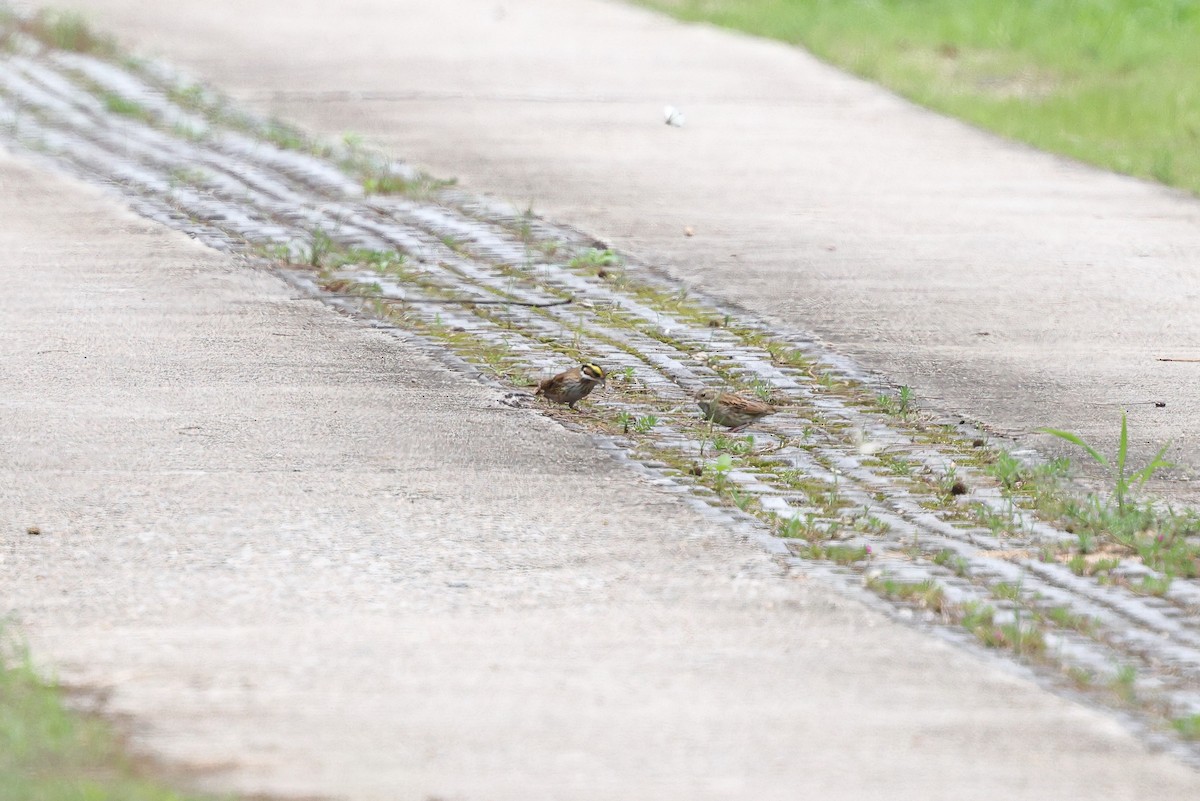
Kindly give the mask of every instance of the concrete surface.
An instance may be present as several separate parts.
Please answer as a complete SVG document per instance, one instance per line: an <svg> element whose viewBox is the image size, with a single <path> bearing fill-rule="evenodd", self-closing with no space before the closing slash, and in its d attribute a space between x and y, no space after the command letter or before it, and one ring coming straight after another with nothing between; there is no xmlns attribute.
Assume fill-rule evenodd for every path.
<svg viewBox="0 0 1200 801"><path fill-rule="evenodd" d="M1142 455L1173 439L1175 458L1200 466L1200 364L1157 362L1156 357L1199 357L1200 203L1177 193L1031 151L936 116L820 63L798 49L702 26L683 25L646 11L600 0L349 0L335 4L318 0L69 0L127 43L184 65L255 106L329 135L355 131L420 165L582 228L767 316L815 333L933 405L980 420L999 432L1022 433L1040 426L1068 427L1104 443L1115 442L1121 406L1130 407L1132 441ZM662 124L664 104L681 107L688 121L681 130Z"/></svg>
<svg viewBox="0 0 1200 801"><path fill-rule="evenodd" d="M128 715L136 746L193 771L211 789L356 799L785 799L1196 798L1200 775L1163 755L1151 754L1109 717L1048 694L998 663L973 657L782 571L759 547L648 486L581 437L528 410L504 407L496 393L449 370L416 346L297 296L281 283L132 215L88 187L36 171L0 152L0 331L0 518L2 525L0 615L13 615L32 638L39 660L68 683L108 690L110 712Z"/></svg>

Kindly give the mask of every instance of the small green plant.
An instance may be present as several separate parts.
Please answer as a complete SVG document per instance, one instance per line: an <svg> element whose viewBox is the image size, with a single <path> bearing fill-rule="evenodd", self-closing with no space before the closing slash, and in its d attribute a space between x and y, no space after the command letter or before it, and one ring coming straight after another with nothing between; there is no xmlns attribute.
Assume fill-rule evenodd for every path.
<svg viewBox="0 0 1200 801"><path fill-rule="evenodd" d="M734 437L719 433L713 435L712 440L713 448L718 451L722 451L732 453L738 455L744 455L749 453L753 446L753 436L748 436L744 438Z"/></svg>
<svg viewBox="0 0 1200 801"><path fill-rule="evenodd" d="M1081 690L1090 688L1095 680L1095 673L1090 670L1076 666L1072 666L1067 669L1067 675L1076 686Z"/></svg>
<svg viewBox="0 0 1200 801"><path fill-rule="evenodd" d="M970 576L970 563L965 557L955 554L949 561L947 565L957 576L966 577Z"/></svg>
<svg viewBox="0 0 1200 801"><path fill-rule="evenodd" d="M439 234L438 238L446 248L456 253L462 253L465 248L465 244L463 240L450 234Z"/></svg>
<svg viewBox="0 0 1200 801"><path fill-rule="evenodd" d="M277 120L270 120L260 132L261 136L282 150L307 151L312 149L312 143L301 133L291 126Z"/></svg>
<svg viewBox="0 0 1200 801"><path fill-rule="evenodd" d="M178 137L193 142L200 142L205 140L207 133L204 129L194 127L181 122L177 122L173 124L171 129L173 134Z"/></svg>
<svg viewBox="0 0 1200 801"><path fill-rule="evenodd" d="M364 194L401 194L417 200L426 200L435 196L437 192L456 183L456 179L437 179L421 171L403 169L391 160L364 147L360 136L348 134L343 137L343 149L339 157L339 164L344 170L359 176Z"/></svg>
<svg viewBox="0 0 1200 801"><path fill-rule="evenodd" d="M1020 600L1021 594L1021 588L1019 584L1008 582L999 582L992 586L992 593L998 598L1006 600L1015 601Z"/></svg>
<svg viewBox="0 0 1200 801"><path fill-rule="evenodd" d="M914 604L940 614L948 610L944 589L931 578L921 582L904 582L885 577L868 578L867 587L886 597Z"/></svg>
<svg viewBox="0 0 1200 801"><path fill-rule="evenodd" d="M727 493L734 504L738 509L744 512L748 511L751 504L754 500L754 496L750 493L746 492L741 492L731 487L727 489Z"/></svg>
<svg viewBox="0 0 1200 801"><path fill-rule="evenodd" d="M956 505L956 498L969 492L966 485L958 476L956 467L952 465L937 479L938 495L937 504L943 507Z"/></svg>
<svg viewBox="0 0 1200 801"><path fill-rule="evenodd" d="M999 511L984 503L976 503L969 506L970 511L975 520L989 529L993 535L998 537L1013 533L1020 528L1018 517L1015 507L1010 501L1004 511Z"/></svg>
<svg viewBox="0 0 1200 801"><path fill-rule="evenodd" d="M105 92L102 97L106 110L112 113L141 121L149 121L152 117L149 111L134 101L114 92Z"/></svg>
<svg viewBox="0 0 1200 801"><path fill-rule="evenodd" d="M1156 596L1160 597L1166 594L1169 590L1172 583L1172 578L1168 576L1157 577L1153 576L1143 576L1141 582L1137 583L1130 583L1129 588L1139 594Z"/></svg>
<svg viewBox="0 0 1200 801"><path fill-rule="evenodd" d="M988 647L1004 647L1012 649L1018 656L1039 656L1045 652L1046 646L1044 636L1040 630L1032 626L1022 626L1019 621L1015 623L1003 625L995 628L990 631L975 632Z"/></svg>
<svg viewBox="0 0 1200 801"><path fill-rule="evenodd" d="M761 400L769 403L773 398L774 390L770 383L762 379L755 379L752 383L752 390L755 396Z"/></svg>
<svg viewBox="0 0 1200 801"><path fill-rule="evenodd" d="M1095 533L1088 529L1082 528L1076 532L1078 550L1080 554L1089 554L1094 552L1096 547L1095 538Z"/></svg>
<svg viewBox="0 0 1200 801"><path fill-rule="evenodd" d="M733 467L733 458L727 453L723 453L718 458L708 465L708 469L713 475L714 479L714 483L718 492L723 492L727 485L729 474Z"/></svg>
<svg viewBox="0 0 1200 801"><path fill-rule="evenodd" d="M1046 611L1045 618L1061 628L1074 630L1089 636L1095 629L1095 620L1089 616L1072 613L1066 606L1056 606Z"/></svg>
<svg viewBox="0 0 1200 801"><path fill-rule="evenodd" d="M1024 655L1037 656L1045 651L1044 635L1035 627L1022 625L1019 617L1012 623L996 625L994 621L994 611L992 607L971 602L963 607L965 611L961 622L964 628L971 632L982 644L990 648L1005 648L1010 649L1019 656Z"/></svg>
<svg viewBox="0 0 1200 801"><path fill-rule="evenodd" d="M1129 665L1119 667L1112 681L1111 686L1113 690L1122 701L1132 704L1137 700L1136 685L1137 672L1136 667Z"/></svg>
<svg viewBox="0 0 1200 801"><path fill-rule="evenodd" d="M1135 537L1134 546L1145 565L1169 576L1196 578L1200 573L1200 544L1188 538L1198 529L1194 513L1177 514L1172 512L1166 519L1160 520L1162 531L1147 530Z"/></svg>
<svg viewBox="0 0 1200 801"><path fill-rule="evenodd" d="M183 167L179 167L172 170L170 174L172 182L177 184L195 186L202 186L210 180L209 174L202 170L194 168Z"/></svg>
<svg viewBox="0 0 1200 801"><path fill-rule="evenodd" d="M264 257L272 260L286 263L291 261L293 254L291 246L286 243L277 242L259 247L259 253Z"/></svg>
<svg viewBox="0 0 1200 801"><path fill-rule="evenodd" d="M167 98L177 105L187 110L198 111L207 110L209 103L205 89L199 84L170 86L167 91Z"/></svg>
<svg viewBox="0 0 1200 801"><path fill-rule="evenodd" d="M91 53L103 56L113 56L117 51L115 43L110 37L100 35L94 32L84 17L76 12L59 12L44 10L39 12L23 27L27 33L49 46L59 49L83 53Z"/></svg>
<svg viewBox="0 0 1200 801"><path fill-rule="evenodd" d="M869 559L871 554L870 546L850 546L815 543L801 550L800 554L808 559L832 561L840 565L851 564Z"/></svg>
<svg viewBox="0 0 1200 801"><path fill-rule="evenodd" d="M583 269L600 273L610 268L623 266L623 261L618 254L609 249L602 250L590 248L570 259L567 266L573 269Z"/></svg>
<svg viewBox="0 0 1200 801"><path fill-rule="evenodd" d="M790 539L799 538L808 538L816 529L816 515L810 512L803 519L798 515L786 518L777 517L776 532L777 536Z"/></svg>
<svg viewBox="0 0 1200 801"><path fill-rule="evenodd" d="M621 427L623 434L628 434L631 426L633 423L635 418L633 414L626 410L622 410L617 413L616 418L617 425Z"/></svg>
<svg viewBox="0 0 1200 801"><path fill-rule="evenodd" d="M511 352L508 346L502 343L485 344L478 348L478 356L486 367L496 376L507 376L509 372L506 362L511 359Z"/></svg>
<svg viewBox="0 0 1200 801"><path fill-rule="evenodd" d="M1200 740L1200 713L1187 716L1174 718L1171 722L1173 728L1186 740Z"/></svg>
<svg viewBox="0 0 1200 801"><path fill-rule="evenodd" d="M963 605L961 623L964 628L973 631L980 628L993 626L995 608L972 600Z"/></svg>
<svg viewBox="0 0 1200 801"><path fill-rule="evenodd" d="M910 386L902 386L894 396L887 393L878 393L875 400L881 410L890 415L903 418L908 416L911 410L913 394Z"/></svg>
<svg viewBox="0 0 1200 801"><path fill-rule="evenodd" d="M1067 476L1070 471L1071 463L1070 459L1066 457L1058 457L1038 465L1033 468L1031 477L1037 481L1051 484Z"/></svg>
<svg viewBox="0 0 1200 801"><path fill-rule="evenodd" d="M335 251L335 244L330 235L320 228L316 228L311 232L309 245L305 256L307 264L312 267L317 268L324 266L326 257Z"/></svg>
<svg viewBox="0 0 1200 801"><path fill-rule="evenodd" d="M889 524L882 520L877 516L871 513L869 508L864 506L862 510L855 515L852 522L852 528L859 532L880 535L887 533L891 528Z"/></svg>
<svg viewBox="0 0 1200 801"><path fill-rule="evenodd" d="M1069 569L1078 576L1097 576L1107 580L1109 573L1120 565L1120 558L1087 559L1083 554L1077 553L1068 560L1067 564Z"/></svg>
<svg viewBox="0 0 1200 801"><path fill-rule="evenodd" d="M640 433L646 433L652 430L660 422L656 415L644 415L637 418L633 426L636 431Z"/></svg>
<svg viewBox="0 0 1200 801"><path fill-rule="evenodd" d="M1003 489L1010 491L1018 487L1020 483L1022 466L1019 460L1008 451L1004 450L998 453L994 461L985 470L998 481Z"/></svg>
<svg viewBox="0 0 1200 801"><path fill-rule="evenodd" d="M1108 472L1113 486L1113 496L1116 503L1118 515L1123 516L1127 511L1129 492L1145 484L1158 470L1172 468L1173 464L1163 459L1170 443L1163 445L1152 459L1138 470L1130 470L1127 464L1128 447L1127 415L1123 410L1115 462L1111 461L1077 434L1057 429L1047 428L1037 429L1041 432L1049 434L1082 448L1094 461Z"/></svg>

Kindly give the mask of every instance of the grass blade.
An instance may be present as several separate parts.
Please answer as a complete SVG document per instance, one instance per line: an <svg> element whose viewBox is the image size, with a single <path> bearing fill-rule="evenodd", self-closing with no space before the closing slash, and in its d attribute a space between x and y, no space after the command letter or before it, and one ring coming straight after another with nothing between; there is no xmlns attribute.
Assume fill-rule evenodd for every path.
<svg viewBox="0 0 1200 801"><path fill-rule="evenodd" d="M1040 433L1045 433L1059 438L1084 449L1096 462L1105 467L1109 467L1109 461L1099 452L1085 441L1077 434L1070 432L1049 428L1040 428L1035 430Z"/></svg>
<svg viewBox="0 0 1200 801"><path fill-rule="evenodd" d="M1160 449L1149 463L1142 468L1131 475L1130 480L1135 482L1136 486L1140 487L1153 476L1154 473L1161 469L1170 469L1176 465L1162 458L1169 447L1169 442Z"/></svg>
<svg viewBox="0 0 1200 801"><path fill-rule="evenodd" d="M1124 477L1128 446L1127 419L1127 415L1124 410L1122 413L1120 435L1117 454L1117 464L1118 482Z"/></svg>

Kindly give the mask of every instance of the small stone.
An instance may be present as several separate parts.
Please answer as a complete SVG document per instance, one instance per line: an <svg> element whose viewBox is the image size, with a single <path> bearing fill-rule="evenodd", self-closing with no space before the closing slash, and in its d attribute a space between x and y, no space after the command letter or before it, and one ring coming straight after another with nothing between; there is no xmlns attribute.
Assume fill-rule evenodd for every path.
<svg viewBox="0 0 1200 801"><path fill-rule="evenodd" d="M41 534L40 526L35 525L27 527L26 531L27 535L33 536L37 536Z"/></svg>

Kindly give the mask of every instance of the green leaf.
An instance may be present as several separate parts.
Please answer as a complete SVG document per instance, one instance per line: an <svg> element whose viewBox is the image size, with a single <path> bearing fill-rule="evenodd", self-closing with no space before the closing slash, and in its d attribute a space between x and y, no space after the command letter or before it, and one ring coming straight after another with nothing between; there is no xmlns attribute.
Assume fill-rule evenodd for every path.
<svg viewBox="0 0 1200 801"><path fill-rule="evenodd" d="M1096 462L1105 467L1109 467L1109 462L1104 456L1086 442L1077 434L1070 432L1049 428L1040 428L1035 430L1040 433L1046 433L1064 440L1084 449Z"/></svg>
<svg viewBox="0 0 1200 801"><path fill-rule="evenodd" d="M1120 435L1117 456L1117 470L1119 478L1124 476L1125 467L1128 447L1127 415L1124 409L1122 413Z"/></svg>
<svg viewBox="0 0 1200 801"><path fill-rule="evenodd" d="M1169 469L1175 467L1175 464L1163 459L1164 454L1170 446L1170 442L1162 447L1148 464L1138 471L1130 475L1130 479L1136 482L1136 486L1141 486L1152 477L1154 473L1161 469Z"/></svg>

